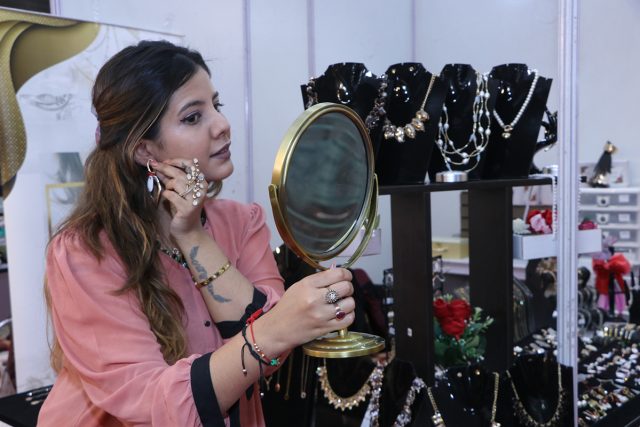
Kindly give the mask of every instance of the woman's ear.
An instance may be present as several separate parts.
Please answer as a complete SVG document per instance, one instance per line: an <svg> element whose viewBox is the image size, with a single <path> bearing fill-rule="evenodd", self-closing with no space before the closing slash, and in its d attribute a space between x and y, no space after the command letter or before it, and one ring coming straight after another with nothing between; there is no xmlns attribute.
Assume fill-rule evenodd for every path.
<svg viewBox="0 0 640 427"><path fill-rule="evenodd" d="M146 167L147 163L150 158L155 160L155 156L153 154L153 141L146 139L141 139L139 143L135 149L134 158L137 163L142 166Z"/></svg>

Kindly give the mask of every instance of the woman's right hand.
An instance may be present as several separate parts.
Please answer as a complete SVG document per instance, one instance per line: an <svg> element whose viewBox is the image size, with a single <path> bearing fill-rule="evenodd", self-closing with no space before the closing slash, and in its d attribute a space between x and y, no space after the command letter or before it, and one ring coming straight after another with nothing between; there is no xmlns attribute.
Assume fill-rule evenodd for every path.
<svg viewBox="0 0 640 427"><path fill-rule="evenodd" d="M261 318L263 330L278 347L275 351L280 352L286 351L333 331L346 328L354 321L355 316L354 312L355 302L352 296L353 292L352 275L349 270L342 268L333 268L309 276L292 285L284 294L277 304L273 307ZM340 299L332 305L326 301L326 296L329 289L336 291ZM344 318L338 319L336 315L339 309L345 313Z"/></svg>

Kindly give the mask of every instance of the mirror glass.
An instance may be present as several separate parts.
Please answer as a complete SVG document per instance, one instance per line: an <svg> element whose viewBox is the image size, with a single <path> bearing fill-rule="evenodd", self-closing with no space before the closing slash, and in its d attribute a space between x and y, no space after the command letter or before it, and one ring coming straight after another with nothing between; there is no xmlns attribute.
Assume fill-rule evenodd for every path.
<svg viewBox="0 0 640 427"><path fill-rule="evenodd" d="M366 146L359 129L349 117L339 112L330 112L319 117L303 131L291 155L282 194L284 202L283 214L293 237L299 246L309 254L314 254L321 258L334 253L358 223L358 219L367 205L367 196L370 177L369 173Z"/></svg>
<svg viewBox="0 0 640 427"><path fill-rule="evenodd" d="M372 145L366 127L356 112L346 106L332 103L320 103L305 110L290 127L283 138L276 159L269 191L276 225L281 236L289 248L313 267L321 269L327 268L320 263L342 254L351 258L341 265L348 268L365 249L374 227L377 210L377 183L374 172ZM362 238L345 252L356 236Z"/></svg>

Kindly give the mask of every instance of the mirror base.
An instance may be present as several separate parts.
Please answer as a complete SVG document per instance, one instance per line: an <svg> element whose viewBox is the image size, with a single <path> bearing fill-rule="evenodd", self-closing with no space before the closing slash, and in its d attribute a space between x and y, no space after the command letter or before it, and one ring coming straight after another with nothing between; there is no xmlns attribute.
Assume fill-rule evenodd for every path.
<svg viewBox="0 0 640 427"><path fill-rule="evenodd" d="M385 342L383 338L373 335L364 333L345 331L340 331L331 333L308 343L303 346L303 351L307 356L326 358L344 358L364 356L382 351L385 347Z"/></svg>

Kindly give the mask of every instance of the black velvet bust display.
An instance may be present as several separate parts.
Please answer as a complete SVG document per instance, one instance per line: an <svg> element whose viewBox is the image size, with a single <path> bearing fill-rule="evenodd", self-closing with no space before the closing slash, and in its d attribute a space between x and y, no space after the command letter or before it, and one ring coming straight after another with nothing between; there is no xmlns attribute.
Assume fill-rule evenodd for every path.
<svg viewBox="0 0 640 427"><path fill-rule="evenodd" d="M374 106L374 102L378 95L379 79L369 71L363 63L346 62L329 65L325 72L313 80L313 91L318 98L312 101L308 90L309 84L301 85L302 96L304 107L307 108L314 103L330 102L344 105L354 110L364 122ZM370 132L375 157L378 150L375 135L380 132L380 124Z"/></svg>
<svg viewBox="0 0 640 427"><path fill-rule="evenodd" d="M527 355L517 358L509 369L512 379L522 403L531 417L538 422L543 423L549 420L556 410L558 399L558 366L555 358L544 355ZM561 366L562 383L564 394L562 415L557 426L573 426L573 409L572 368ZM505 374L503 388L506 392L500 398L506 400L505 404L511 404L513 396L512 389L508 378ZM511 423L502 425L527 427L527 425L514 414Z"/></svg>
<svg viewBox="0 0 640 427"><path fill-rule="evenodd" d="M502 136L504 130L492 115L491 135L483 177L488 178L527 177L532 166L534 154L538 150L537 143L551 85L553 80L539 76L537 83L529 103L511 132L511 136L507 139ZM534 79L534 72L525 64L504 64L493 67L488 76L498 81L498 90L495 108L505 125L511 123L517 115L525 101Z"/></svg>
<svg viewBox="0 0 640 427"><path fill-rule="evenodd" d="M399 142L394 138L385 140L381 132L375 135L375 144L380 146L376 160L376 171L380 185L417 184L424 183L427 171L432 155L435 137L437 133L437 120L440 115L445 94L445 87L437 77L424 107L430 118L424 124L425 130L417 132L414 139L405 138L405 142ZM401 126L410 123L415 116L425 98L432 74L426 70L421 63L399 63L390 66L386 71L388 81L386 110L388 118L392 125Z"/></svg>
<svg viewBox="0 0 640 427"><path fill-rule="evenodd" d="M473 109L477 85L477 72L470 64L447 64L442 69L440 77L445 87L445 94L444 103L447 107L449 128L448 133L450 140L454 141L456 148L461 148L467 143L473 131ZM451 165L451 169L464 171L471 168L478 162L476 167L468 173L468 179L476 179L481 178L486 150L476 159L471 159L467 165ZM440 151L436 145L429 169L429 177L434 183L436 173L449 170ZM497 88L497 82L492 79L487 80L487 89L490 95L487 101L488 111L493 111L495 103ZM474 147L464 150L468 154ZM433 120L441 120L439 116ZM438 136L436 130L435 140Z"/></svg>
<svg viewBox="0 0 640 427"><path fill-rule="evenodd" d="M484 427L490 425L491 413L494 397L494 374L486 370L482 365L474 364L467 366L454 367L447 369L445 376L432 390L432 394L446 426ZM500 399L500 395L504 393L504 384L499 381L498 400L496 415L496 421L504 426L509 426L511 408L508 402ZM430 408L429 416L433 416L433 409Z"/></svg>

